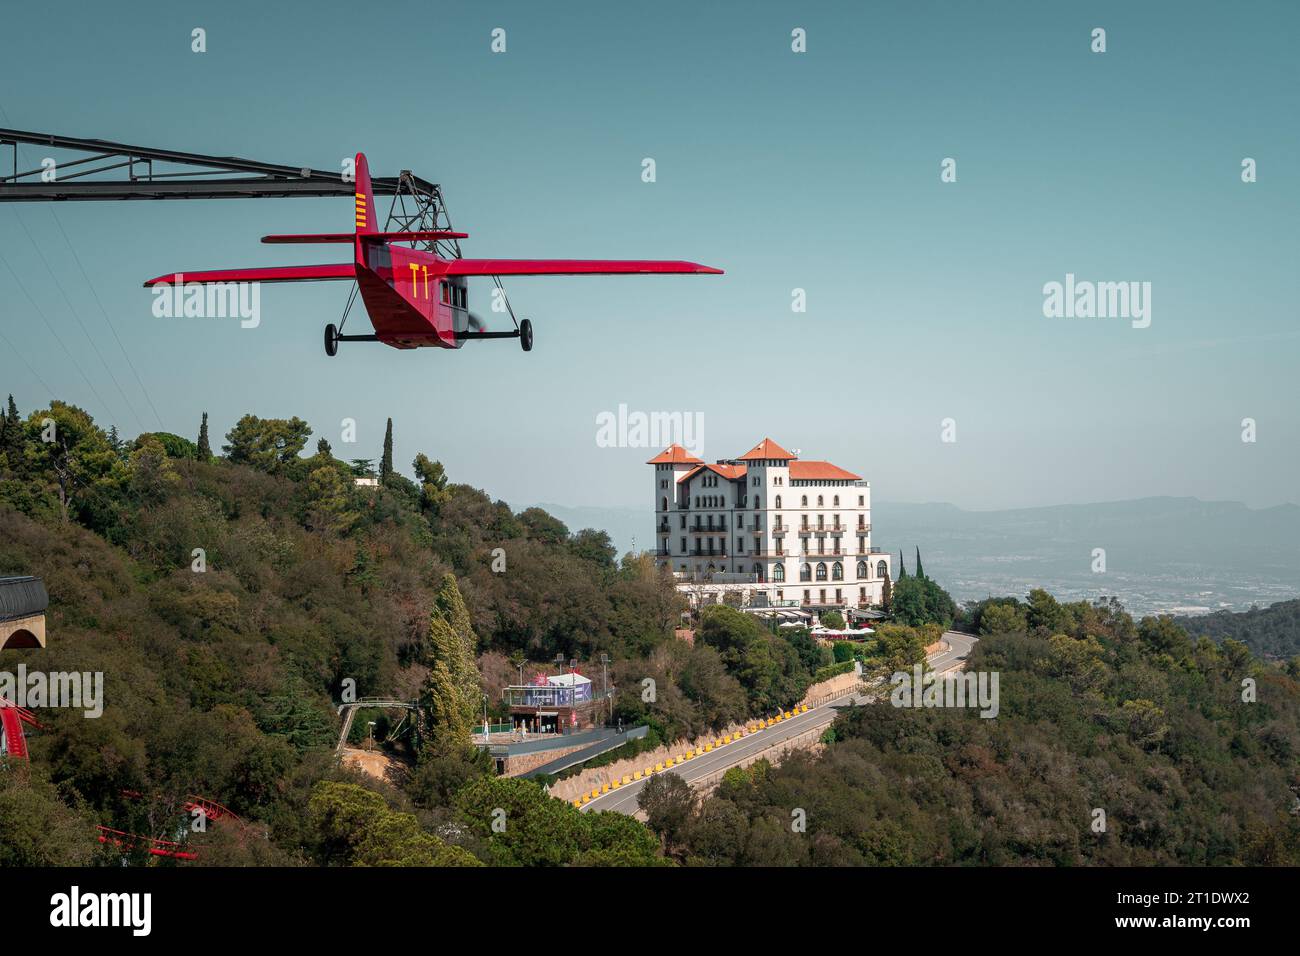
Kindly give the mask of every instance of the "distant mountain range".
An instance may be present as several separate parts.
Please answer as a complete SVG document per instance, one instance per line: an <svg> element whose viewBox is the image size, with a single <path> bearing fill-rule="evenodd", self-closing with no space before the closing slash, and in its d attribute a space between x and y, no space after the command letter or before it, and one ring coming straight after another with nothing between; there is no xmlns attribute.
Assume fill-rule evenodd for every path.
<svg viewBox="0 0 1300 956"><path fill-rule="evenodd" d="M903 555L909 571L914 567L916 546L920 548L925 571L961 601L1002 594L1024 594L1030 587L1043 586L1065 600L1115 595L1135 614L1165 612L1188 615L1266 605L1300 595L1300 507L1290 504L1254 510L1239 502L1205 501L1193 498L1155 497L1124 501L993 511L968 511L946 503L872 503L873 544ZM620 552L653 547L653 513L648 509L574 507L540 504L574 530L587 527L605 529ZM1092 572L1094 548L1105 549L1105 573Z"/></svg>

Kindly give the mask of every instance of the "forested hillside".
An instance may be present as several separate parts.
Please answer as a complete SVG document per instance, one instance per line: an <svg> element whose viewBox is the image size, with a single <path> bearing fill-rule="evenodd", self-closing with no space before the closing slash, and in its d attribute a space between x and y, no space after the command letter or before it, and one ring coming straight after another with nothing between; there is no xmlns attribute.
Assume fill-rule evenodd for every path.
<svg viewBox="0 0 1300 956"><path fill-rule="evenodd" d="M573 831L568 857L613 862L645 851L640 824L595 824L526 782L486 780L488 769L466 742L487 689L496 712L496 689L530 661L611 656L624 718L648 720L659 737L699 731L798 699L830 652L752 630L725 655L703 642L693 648L671 637L682 607L671 581L646 556L618 559L603 532L571 531L539 508L518 513L480 491L450 482L438 462L421 453L412 464L413 482L392 466L389 440L379 461L341 461L323 439L307 457L311 428L299 419L242 418L214 455L205 419L194 440L161 432L125 441L98 428L84 411L58 402L22 417L11 400L0 422L0 574L38 574L50 593L48 650L0 653L0 670L101 671L107 704L98 720L62 709L42 713L47 728L31 736L30 780L0 772L0 862L83 862L116 854L96 850L94 824L169 839L188 793L218 800L252 825L202 859L293 862L446 862L442 838L454 838L486 862L503 858L471 837L484 822L466 817L469 784L509 790L554 830L558 813ZM386 742L390 753L413 767L401 790L338 769L332 751L340 727L335 706L345 691L421 701L425 720L418 749L410 735ZM364 848L336 845L373 801L360 786L376 792L401 821L383 821ZM640 697L640 680L657 675L665 692L650 711ZM377 475L379 488L357 487L354 477Z"/></svg>
<svg viewBox="0 0 1300 956"><path fill-rule="evenodd" d="M973 666L1002 672L1000 716L873 706L841 717L823 754L733 773L700 808L666 779L647 827L613 813L581 813L532 782L497 778L468 740L487 693L554 659L612 657L619 718L651 724L653 741L697 733L796 702L815 679L862 663L881 674L914 664L956 610L936 582L912 575L896 584L897 618L868 643L824 648L802 633L775 635L729 607L706 612L690 645L671 636L683 607L670 579L647 555L618 558L602 532L570 530L539 508L520 511L449 479L438 460L420 453L404 478L385 446L377 460L343 460L300 419L241 418L214 450L205 419L192 439L160 432L125 441L62 402L21 415L12 401L0 421L0 574L39 574L50 592L47 650L0 653L0 671L102 671L104 715L44 708L28 761L0 760L0 864L176 863L96 841L96 825L185 844L200 855L193 864L390 865L657 865L667 863L941 863L1297 862L1298 727L1296 665L1262 665L1238 642L1193 641L1167 619L1135 622L1114 605L1058 604L1046 592L989 601L958 614L958 622L983 634ZM389 784L340 766L332 751L340 726L335 707L346 692L420 700L418 736L374 712L380 745L406 771ZM241 818L187 831L190 795L216 800ZM1109 815L1104 836L1089 830L1095 807ZM790 829L792 810L806 810L806 833ZM1257 702L1242 702L1244 678L1257 681ZM492 827L499 809L511 821L503 833ZM353 483L374 473L377 488Z"/></svg>
<svg viewBox="0 0 1300 956"><path fill-rule="evenodd" d="M1242 612L1221 611L1203 616L1178 618L1177 623L1193 635L1207 635L1219 643L1229 638L1243 642L1256 654L1270 659L1287 659L1300 655L1300 599L1275 603L1265 608L1255 608Z"/></svg>
<svg viewBox="0 0 1300 956"><path fill-rule="evenodd" d="M996 719L982 719L973 709L898 709L886 701L849 710L834 723L822 754L794 756L775 768L764 762L728 772L716 793L700 803L684 789L663 781L644 806L674 858L696 865L1008 865L1300 864L1300 664L1263 666L1237 641L1192 640L1168 618L1131 619L1117 604L1060 604L1040 590L1027 599L995 599L974 608L969 621L982 635L968 669L1000 674L1000 708ZM802 813L804 831L791 826Z"/></svg>

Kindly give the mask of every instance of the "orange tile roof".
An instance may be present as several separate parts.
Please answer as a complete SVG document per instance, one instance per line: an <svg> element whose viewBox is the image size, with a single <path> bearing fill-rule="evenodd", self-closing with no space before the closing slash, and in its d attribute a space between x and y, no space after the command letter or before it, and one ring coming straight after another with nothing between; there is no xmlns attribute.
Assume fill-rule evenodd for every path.
<svg viewBox="0 0 1300 956"><path fill-rule="evenodd" d="M701 464L680 477L679 481L687 481L703 470L709 470L729 480L736 480L744 477L747 472L746 466L721 464Z"/></svg>
<svg viewBox="0 0 1300 956"><path fill-rule="evenodd" d="M679 444L674 443L658 455L646 462L652 464L668 463L673 464L703 464L702 460L690 454Z"/></svg>
<svg viewBox="0 0 1300 956"><path fill-rule="evenodd" d="M793 461L789 466L789 475L792 480L861 480L859 476L843 469L827 461Z"/></svg>
<svg viewBox="0 0 1300 956"><path fill-rule="evenodd" d="M769 438L765 438L757 445L744 455L740 456L738 460L748 460L781 459L792 460L797 457L784 449Z"/></svg>

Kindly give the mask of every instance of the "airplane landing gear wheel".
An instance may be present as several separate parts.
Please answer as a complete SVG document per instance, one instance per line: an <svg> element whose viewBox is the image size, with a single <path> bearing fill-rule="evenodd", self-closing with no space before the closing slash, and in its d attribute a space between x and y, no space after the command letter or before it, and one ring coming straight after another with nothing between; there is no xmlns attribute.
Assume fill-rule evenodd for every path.
<svg viewBox="0 0 1300 956"><path fill-rule="evenodd" d="M326 325L324 332L324 344L326 355L332 357L336 355L338 348L338 331L335 325L331 323Z"/></svg>
<svg viewBox="0 0 1300 956"><path fill-rule="evenodd" d="M520 341L522 349L526 352L531 351L533 344L533 331L531 321L527 319L523 319L520 324Z"/></svg>

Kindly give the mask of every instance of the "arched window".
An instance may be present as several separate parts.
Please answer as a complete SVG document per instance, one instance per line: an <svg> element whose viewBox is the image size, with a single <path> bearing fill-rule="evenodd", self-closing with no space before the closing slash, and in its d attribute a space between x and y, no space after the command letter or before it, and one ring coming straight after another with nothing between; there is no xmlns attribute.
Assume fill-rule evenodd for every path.
<svg viewBox="0 0 1300 956"><path fill-rule="evenodd" d="M823 562L819 562L816 568L816 581L823 581L827 580L827 565Z"/></svg>
<svg viewBox="0 0 1300 956"><path fill-rule="evenodd" d="M754 505L754 510L759 510L761 507L761 496L755 496Z"/></svg>
<svg viewBox="0 0 1300 956"><path fill-rule="evenodd" d="M668 510L668 500L665 496L661 500L661 510Z"/></svg>
<svg viewBox="0 0 1300 956"><path fill-rule="evenodd" d="M753 565L753 573L755 574L757 581L762 582L763 580L763 569L760 563L756 562Z"/></svg>
<svg viewBox="0 0 1300 956"><path fill-rule="evenodd" d="M774 582L780 583L784 582L785 578L784 566L783 563L776 563L773 568L773 578Z"/></svg>
<svg viewBox="0 0 1300 956"><path fill-rule="evenodd" d="M856 570L857 577L860 579L870 579L870 566L868 562L859 560L857 563Z"/></svg>
<svg viewBox="0 0 1300 956"><path fill-rule="evenodd" d="M832 567L832 580L841 581L844 579L844 573L843 564L837 560Z"/></svg>
<svg viewBox="0 0 1300 956"><path fill-rule="evenodd" d="M775 498L775 508L781 509L782 505L782 496L778 494Z"/></svg>
<svg viewBox="0 0 1300 956"><path fill-rule="evenodd" d="M805 508L808 504L808 498L805 494L801 499L801 505Z"/></svg>
<svg viewBox="0 0 1300 956"><path fill-rule="evenodd" d="M887 576L888 570L886 561L880 560L877 564L877 577L883 578Z"/></svg>
<svg viewBox="0 0 1300 956"><path fill-rule="evenodd" d="M811 567L808 563L804 563L801 567L800 572L800 581L810 581L812 576Z"/></svg>
<svg viewBox="0 0 1300 956"><path fill-rule="evenodd" d="M838 495L833 497L833 506L838 507L840 503L840 499Z"/></svg>
<svg viewBox="0 0 1300 956"><path fill-rule="evenodd" d="M817 498L817 506L822 507L824 503L824 498L820 494Z"/></svg>

